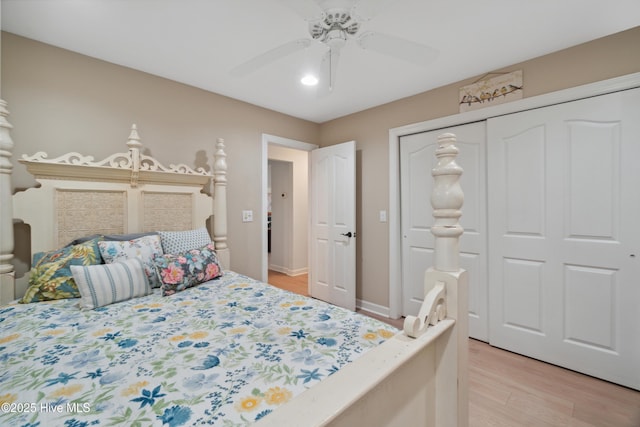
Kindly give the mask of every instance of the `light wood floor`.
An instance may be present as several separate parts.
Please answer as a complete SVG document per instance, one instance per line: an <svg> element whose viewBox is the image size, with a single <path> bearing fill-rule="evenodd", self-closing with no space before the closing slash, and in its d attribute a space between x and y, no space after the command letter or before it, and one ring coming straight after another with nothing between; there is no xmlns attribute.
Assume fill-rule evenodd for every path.
<svg viewBox="0 0 640 427"><path fill-rule="evenodd" d="M469 399L470 427L640 427L640 392L606 382L562 368L493 347L483 342L469 339ZM291 291L307 295L307 275L293 277L270 271L268 283ZM372 315L397 327L402 326L402 321L387 319ZM371 315L363 310L362 314Z"/></svg>

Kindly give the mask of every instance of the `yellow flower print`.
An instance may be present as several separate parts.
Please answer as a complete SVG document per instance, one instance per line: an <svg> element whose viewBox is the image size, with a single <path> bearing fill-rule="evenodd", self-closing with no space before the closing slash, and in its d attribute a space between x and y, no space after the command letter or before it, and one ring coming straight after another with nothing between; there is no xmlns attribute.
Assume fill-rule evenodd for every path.
<svg viewBox="0 0 640 427"><path fill-rule="evenodd" d="M373 340L377 338L377 334L372 332L367 332L369 333L364 334L363 338L367 340Z"/></svg>
<svg viewBox="0 0 640 427"><path fill-rule="evenodd" d="M387 339L388 339L394 336L394 333L390 331L384 329L380 329L379 328L378 333L382 338Z"/></svg>
<svg viewBox="0 0 640 427"><path fill-rule="evenodd" d="M104 328L94 332L92 335L95 336L103 336L112 331L112 329L110 328Z"/></svg>
<svg viewBox="0 0 640 427"><path fill-rule="evenodd" d="M175 342L182 341L187 337L184 335L177 335L169 338L170 341Z"/></svg>
<svg viewBox="0 0 640 427"><path fill-rule="evenodd" d="M74 385L65 386L58 389L54 391L50 396L56 398L61 397L69 397L82 390L83 386L80 384L72 384Z"/></svg>
<svg viewBox="0 0 640 427"><path fill-rule="evenodd" d="M195 303L192 301L182 301L177 305L184 306L189 306Z"/></svg>
<svg viewBox="0 0 640 427"><path fill-rule="evenodd" d="M292 396L292 392L285 388L273 387L268 390L265 394L265 400L267 404L272 405L279 405L285 403L290 400Z"/></svg>
<svg viewBox="0 0 640 427"><path fill-rule="evenodd" d="M246 332L247 328L245 327L238 327L236 328L230 329L229 332L233 334L241 334L245 332Z"/></svg>
<svg viewBox="0 0 640 427"><path fill-rule="evenodd" d="M122 391L121 395L127 397L127 396L131 396L138 395L142 389L148 385L148 381L140 381L138 382L133 384L128 387Z"/></svg>
<svg viewBox="0 0 640 427"><path fill-rule="evenodd" d="M163 307L163 304L161 303L152 303L148 304L148 307L151 308L158 308Z"/></svg>
<svg viewBox="0 0 640 427"><path fill-rule="evenodd" d="M304 306L306 304L305 301L298 300L294 302L293 301L293 305L298 306Z"/></svg>
<svg viewBox="0 0 640 427"><path fill-rule="evenodd" d="M56 330L51 330L44 333L45 335L49 335L54 336L63 334L65 331L61 329L54 329Z"/></svg>
<svg viewBox="0 0 640 427"><path fill-rule="evenodd" d="M244 412L249 412L254 410L261 404L262 398L258 396L250 396L242 399L235 404L236 410Z"/></svg>
<svg viewBox="0 0 640 427"><path fill-rule="evenodd" d="M17 395L9 393L2 395L0 395L0 404L11 403L15 402L17 399Z"/></svg>
<svg viewBox="0 0 640 427"><path fill-rule="evenodd" d="M277 330L277 333L280 335L288 335L291 333L292 329L289 327L282 327Z"/></svg>
<svg viewBox="0 0 640 427"><path fill-rule="evenodd" d="M202 339L208 336L208 332L204 331L197 331L190 334L189 333L189 338L194 339Z"/></svg>
<svg viewBox="0 0 640 427"><path fill-rule="evenodd" d="M292 304L290 303L283 303L279 305L283 308L288 308L292 306Z"/></svg>
<svg viewBox="0 0 640 427"><path fill-rule="evenodd" d="M16 333L2 338L0 338L0 344L3 344L14 340L20 337L20 333Z"/></svg>

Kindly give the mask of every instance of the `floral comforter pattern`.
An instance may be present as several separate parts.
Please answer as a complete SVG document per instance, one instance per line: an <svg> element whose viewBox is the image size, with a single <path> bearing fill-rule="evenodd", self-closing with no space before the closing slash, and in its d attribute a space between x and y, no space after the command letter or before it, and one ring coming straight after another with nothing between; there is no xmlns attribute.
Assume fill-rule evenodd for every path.
<svg viewBox="0 0 640 427"><path fill-rule="evenodd" d="M75 299L29 304L17 304L0 307L0 425L22 426L159 425L177 426L188 425L243 426L256 421L396 333L391 326L328 304L281 290L232 272L225 272L223 277L164 298L158 293L89 311L80 311Z"/></svg>

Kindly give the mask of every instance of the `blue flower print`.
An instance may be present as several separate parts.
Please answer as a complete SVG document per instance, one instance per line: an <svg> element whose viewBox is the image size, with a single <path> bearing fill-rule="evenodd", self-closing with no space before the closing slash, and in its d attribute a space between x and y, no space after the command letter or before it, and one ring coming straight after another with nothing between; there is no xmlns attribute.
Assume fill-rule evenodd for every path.
<svg viewBox="0 0 640 427"><path fill-rule="evenodd" d="M311 381L312 380L320 380L321 375L318 371L319 368L317 368L312 371L301 369L302 374L297 376L297 378L302 378L304 379L303 383L307 383Z"/></svg>
<svg viewBox="0 0 640 427"><path fill-rule="evenodd" d="M100 384L103 385L114 383L129 375L127 371L118 371L116 372L108 373L102 376L100 380Z"/></svg>
<svg viewBox="0 0 640 427"><path fill-rule="evenodd" d="M207 375L201 373L184 379L182 384L187 388L194 391L201 389L204 387L209 388L215 384L216 380L219 376L219 374L215 374Z"/></svg>
<svg viewBox="0 0 640 427"><path fill-rule="evenodd" d="M300 330L291 332L290 336L295 338L300 339L306 338L308 334L306 333L301 329Z"/></svg>
<svg viewBox="0 0 640 427"><path fill-rule="evenodd" d="M88 365L93 365L97 364L102 358L100 354L99 350L95 349L95 350L88 351L80 353L74 356L71 362L67 363L76 368L83 368Z"/></svg>
<svg viewBox="0 0 640 427"><path fill-rule="evenodd" d="M141 402L140 409L147 405L151 407L155 404L155 400L161 397L167 396L165 394L160 392L161 386L159 385L151 391L144 389L142 391L142 396L130 400L133 402Z"/></svg>
<svg viewBox="0 0 640 427"><path fill-rule="evenodd" d="M105 340L106 341L114 340L120 336L120 331L117 332L112 334L110 333L108 333L104 336L98 338Z"/></svg>
<svg viewBox="0 0 640 427"><path fill-rule="evenodd" d="M294 352L292 355L292 360L295 362L302 362L307 365L314 365L323 357L319 354L315 354L309 349L305 349L300 351Z"/></svg>
<svg viewBox="0 0 640 427"><path fill-rule="evenodd" d="M156 417L162 421L163 425L167 424L171 427L175 427L180 426L186 424L192 415L192 411L187 407L179 406L177 405L170 408L166 408L161 416Z"/></svg>
<svg viewBox="0 0 640 427"><path fill-rule="evenodd" d="M128 339L124 339L118 342L118 346L122 348L130 348L136 345L138 341L134 339L130 338L126 338Z"/></svg>
<svg viewBox="0 0 640 427"><path fill-rule="evenodd" d="M193 370L207 370L217 366L220 364L220 359L216 356L212 355L208 355L205 360L204 360L200 366L196 366L191 368Z"/></svg>
<svg viewBox="0 0 640 427"><path fill-rule="evenodd" d="M178 347L181 348L185 348L190 346L193 345L193 341L192 341L186 340L188 341L183 341L178 344Z"/></svg>
<svg viewBox="0 0 640 427"><path fill-rule="evenodd" d="M317 338L316 342L321 345L326 345L324 346L330 347L334 346L338 343L337 342L335 339L331 338L326 338L322 337L318 339Z"/></svg>
<svg viewBox="0 0 640 427"><path fill-rule="evenodd" d="M57 384L67 384L70 380L75 379L75 376L79 373L77 372L76 372L72 374L60 373L57 375L59 376L53 379L44 380L47 384L47 386L51 386Z"/></svg>
<svg viewBox="0 0 640 427"><path fill-rule="evenodd" d="M101 368L99 368L94 372L87 372L87 375L83 378L87 378L94 379L100 377L107 372L103 372Z"/></svg>

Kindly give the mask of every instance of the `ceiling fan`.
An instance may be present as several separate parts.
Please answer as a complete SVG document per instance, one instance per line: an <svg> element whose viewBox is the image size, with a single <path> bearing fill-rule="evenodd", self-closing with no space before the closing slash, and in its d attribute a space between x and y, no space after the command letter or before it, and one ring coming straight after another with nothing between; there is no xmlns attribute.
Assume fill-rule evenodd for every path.
<svg viewBox="0 0 640 427"><path fill-rule="evenodd" d="M349 40L354 39L360 48L374 51L419 65L427 65L435 59L438 53L434 48L415 42L389 35L370 31L360 32L361 24L375 16L388 0L277 0L291 9L307 21L311 38L304 38L293 40L263 53L235 67L231 72L238 76L244 76L279 59L309 47L314 41L326 45L326 51L321 60L319 80L319 94L324 95L332 91L335 86L337 68L341 50Z"/></svg>

